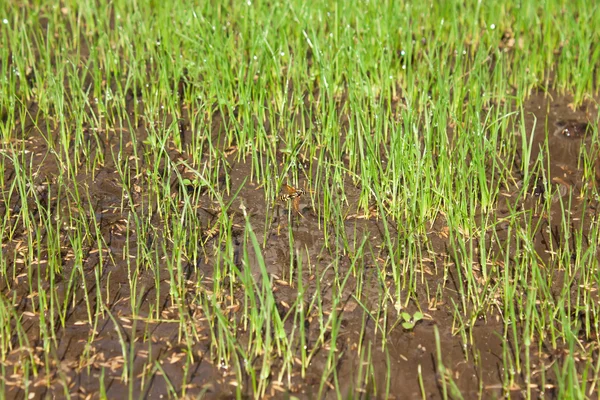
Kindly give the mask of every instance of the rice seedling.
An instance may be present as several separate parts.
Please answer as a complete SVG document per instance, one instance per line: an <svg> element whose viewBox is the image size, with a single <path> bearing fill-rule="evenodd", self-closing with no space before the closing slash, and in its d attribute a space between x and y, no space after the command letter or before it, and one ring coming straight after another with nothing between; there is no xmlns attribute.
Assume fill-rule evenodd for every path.
<svg viewBox="0 0 600 400"><path fill-rule="evenodd" d="M598 156L598 49L600 13L591 2L536 1L412 3L392 2L247 2L180 4L117 0L105 3L9 1L0 5L0 235L0 390L4 397L86 396L93 392L104 398L156 395L181 398L218 394L235 397L353 398L358 397L596 397L599 381Z"/></svg>

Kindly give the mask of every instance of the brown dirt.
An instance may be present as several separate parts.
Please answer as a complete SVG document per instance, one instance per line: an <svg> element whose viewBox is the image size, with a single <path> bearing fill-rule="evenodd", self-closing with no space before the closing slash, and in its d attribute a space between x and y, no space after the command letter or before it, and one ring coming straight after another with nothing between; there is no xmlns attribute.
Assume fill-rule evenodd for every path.
<svg viewBox="0 0 600 400"><path fill-rule="evenodd" d="M107 398L123 398L130 390L122 378L124 361L121 337L128 345L126 356L133 358L131 376L136 377L159 362L164 372L156 370L145 381L135 378L132 390L135 397L158 398L171 395L164 373L181 397L185 380L186 394L222 399L236 397L235 373L211 358L211 336L201 308L190 301L187 312L196 317L198 337L191 346L193 354L186 354L186 343L179 330L178 317L181 310L172 306L168 272L164 269L157 278L134 255L141 236L148 247L161 248L155 243L164 243L164 218L156 214L156 203L137 188L144 187L143 177L136 177L128 190L122 187L111 152L122 152L124 160L135 156L131 143L122 147L121 134L136 136L139 142L137 154L144 154L144 128L134 133L116 123L113 131L86 130L86 139L98 144L87 157L95 157L99 151L106 156L105 164L91 174L79 172L76 182L61 188L54 180L60 167L49 153L43 128L22 139L25 152L19 155L35 170L34 192L48 207L34 212L55 214L62 224L69 212L88 222L93 235L100 235L106 246L100 249L91 245L81 250L82 260L69 245L69 226L63 226L59 238L46 238L59 241L61 254L41 254L31 266L22 259L27 228L13 217L13 240L1 243L9 273L0 284L3 301L14 303L16 313L21 316L29 346L19 345L16 337L12 338L14 349L3 365L7 398L25 398L20 360L29 354L37 360L38 372L31 387L36 397L63 397L66 392L84 398L97 398L100 391L99 378L103 374ZM427 236L433 250L423 261L429 272L423 275L430 289L444 283L446 302L426 305L428 297L422 286L416 290L427 317L411 331L391 326L398 315L391 305L375 303L383 289L375 277L381 265L365 259L366 277L360 300L367 310L389 318L387 338L383 352L379 325L351 295L359 283L352 274L346 284L346 302L340 306L341 324L336 373L340 394L364 398L419 398L419 369L428 398L442 397L433 326L439 328L444 365L465 398L502 397L503 353L516 351L502 340L504 325L495 313L478 318L469 334L474 344L468 347L454 329L452 300L458 301L456 272L451 269L446 282L441 273L452 259L450 240L443 234L444 220L433 222L431 235ZM331 306L334 276L346 276L351 266L348 256L340 251L337 259L322 248L340 245L331 237L327 243L316 211L305 197L300 204L303 218L292 215L290 228L287 209L278 209L271 225L265 226L267 206L263 190L248 180L237 197L245 204L259 242L268 237L263 252L269 274L274 278L274 295L281 315L295 302L296 289L288 286L290 251L309 255L313 270L304 267L302 278L307 287L306 298L311 300L321 276L320 289L325 306ZM564 245L564 231L551 216L562 211L558 199L580 192L583 174L579 157L581 146L591 143L591 135L598 131L591 119L592 108L571 111L568 98L534 94L525 106L526 126L534 134L534 161L547 136L550 159L548 176L554 191L545 194L543 184L533 190L540 196L556 196L549 216L541 213L534 218L546 218L548 222L536 237L534 246L541 259L551 265L550 249ZM61 258L63 280L55 283L58 299L73 298L64 327L55 320L55 347L48 354L40 341L40 316L32 312L37 296L29 291L28 278L40 292L51 287L44 279L49 258ZM295 371L290 382L272 383L267 392L269 398L317 398L327 363L327 350L318 350L304 378ZM73 289L67 282L80 262L85 273L87 295L95 311L98 291L108 293L107 312L96 327L88 326L82 281ZM349 218L344 223L348 235L367 236L371 247L382 254L382 220ZM183 262L191 288L199 282L209 291L213 284L215 253L198 259L197 263ZM236 161L236 153L226 156L230 182L221 181L234 192L249 176L252 165ZM236 204L230 212L233 223L233 261L241 267L244 219ZM203 192L199 217L206 228L214 225L218 206ZM137 233L130 222L132 213L153 212L151 232ZM575 215L597 214L597 204L574 196L569 210ZM131 320L131 274L136 270L140 315L149 319ZM33 201L12 196L10 202L0 205L2 215L16 214L24 202L35 208ZM315 317L305 322L310 346L316 343L319 326ZM545 353L532 355L538 368L558 358L549 348ZM345 187L350 209L356 208L359 191L349 183ZM326 398L336 398L335 381L324 384L322 395ZM80 208L73 204L72 191L81 190L87 203ZM521 397L525 383L521 376L515 376L514 397ZM367 372L358 352L368 348L371 371ZM257 281L261 275L250 250L250 271ZM173 148L167 151L171 160L190 158ZM5 188L10 186L15 174L9 167L4 174ZM220 115L213 116L215 138L222 128ZM500 223L496 231L500 240L511 240ZM177 181L166 169L163 177L176 189ZM241 392L245 398L252 395L248 380ZM294 233L294 249L289 249L288 229ZM102 270L98 266L100 257L111 257ZM149 318L158 306L162 321ZM545 383L552 383L553 371L548 369ZM518 189L509 187L504 194L507 199ZM229 302L239 304L240 289ZM533 392L552 396L552 388L543 393L537 387ZM244 344L246 332L240 331L238 340ZM183 141L190 141L190 131L184 131ZM145 169L149 160L142 157L139 161ZM97 288L95 274L100 274L101 287ZM131 197L132 203L122 201L124 193ZM42 227L39 233L44 239L49 233ZM407 310L414 313L418 309L411 303ZM536 207L534 199L523 207ZM207 243L218 242L218 234ZM322 275L328 265L336 266ZM499 215L506 209L499 203ZM131 96L129 108L136 107ZM237 318L234 311L227 316Z"/></svg>

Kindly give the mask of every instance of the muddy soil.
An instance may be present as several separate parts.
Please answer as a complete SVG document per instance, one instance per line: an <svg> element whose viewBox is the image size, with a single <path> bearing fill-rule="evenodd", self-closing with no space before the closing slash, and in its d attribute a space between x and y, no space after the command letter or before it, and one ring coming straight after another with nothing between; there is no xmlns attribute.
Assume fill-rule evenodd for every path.
<svg viewBox="0 0 600 400"><path fill-rule="evenodd" d="M46 206L33 213L49 213L62 222L66 214L86 212L78 217L87 221L106 246L102 248L92 245L77 252L70 246L68 225L61 228L59 256L50 249L37 257L32 267L22 257L28 227L13 217L25 203L35 209L35 202L12 195L11 201L0 205L0 214L12 218L13 240L2 243L2 252L9 271L0 284L3 301L14 303L28 340L28 347L12 337L15 349L3 363L6 398L25 398L20 362L25 354L32 354L40 368L31 388L35 398L62 398L67 393L83 398L96 398L103 392L109 398L123 398L131 392L123 376L125 363L133 367L128 376L137 377L154 368L146 379L135 378L131 393L136 397L161 398L184 395L218 399L233 398L240 383L244 398L252 397L249 381L236 383L235 372L211 357L211 334L201 307L189 303L199 337L191 346L194 354L189 354L178 325L180 309L172 306L168 271L162 271L158 277L144 268L135 253L140 235L130 224L133 213L153 214L151 222L152 235L143 234L149 248L163 241L163 218L156 212L157 204L138 188L144 187L143 177L134 178L128 189L121 186L118 168L110 152L129 160L144 153L144 127L126 134L138 137L138 148L121 140L125 124L116 124L110 132L86 130L89 140L97 143L89 157L106 154L104 165L92 174L80 173L70 187L60 188L53 183L60 165L49 154L43 123L23 139L23 162L37 171L31 188ZM485 398L502 397L502 386L508 372L503 370L503 352L515 350L502 341L504 326L499 315L480 316L470 333L474 346L467 346L455 329L454 310L450 299L456 299L456 273L447 277L445 303L428 304L422 288L417 289L425 317L411 330L389 326L384 351L379 330L381 322L364 312L382 310L392 322L398 318L393 306L374 304L386 288L374 283L380 266L365 260L373 279L358 283L351 274L345 288L345 302L339 305L341 320L337 353L341 355L335 367L337 380L321 385L321 378L328 368L327 350L318 350L304 376L295 371L290 381L272 382L266 392L269 398L335 398L338 394L358 398L420 398L423 389L429 399L442 397L434 327L439 329L444 366L465 398L474 398L482 393ZM233 260L241 268L245 220L238 204L244 204L256 236L267 244L262 251L274 288L274 296L282 314L294 303L297 290L286 283L290 277L289 262L297 251L309 256L312 266L303 270L308 299L319 289L325 306L331 308L334 275L346 276L351 266L348 257L341 252L337 258L323 251L327 239L334 248L336 239L326 238L309 196L302 196L299 206L302 218L285 206L272 210L265 200L264 191L249 179L251 164L237 161L235 149L230 151L222 146L233 193L245 182L231 211L233 230ZM581 147L589 145L598 130L590 116L598 111L591 106L572 111L569 98L538 94L529 99L525 108L527 130L533 134L534 160L548 142L550 184L531 189L538 196L555 196L550 213L562 213L560 198L570 197L569 210L575 215L597 215L597 202L576 197L582 185ZM44 278L49 258L61 258L63 281L54 283L59 298L73 297L64 327L55 320L55 348L45 349L40 339L40 316L30 311L37 298L29 292L28 279L42 292L50 287ZM443 217L433 223L428 239L433 250L423 262L428 268L424 278L433 289L445 279L438 272L451 258ZM195 261L182 262L191 288L199 284L207 291L213 286L216 254L224 248L217 234L211 235L201 235L213 252ZM539 231L534 246L541 259L550 262L550 249L565 245L564 229L542 212L535 218L547 218L547 228ZM350 237L357 232L368 238L373 249L381 249L383 239L381 218L348 218L343 222ZM108 293L107 311L95 327L87 325L86 295L95 309L98 292ZM138 271L139 315L149 317L159 307L160 320L131 320L131 273L132 269ZM219 206L204 193L197 193L204 197L198 212L205 228L214 226ZM532 355L534 368L542 370L561 356L550 350ZM553 397L553 369L546 369L545 389L530 381L534 394ZM319 329L316 317L307 319L308 348L316 343ZM69 287L69 277L81 265L87 280L76 288ZM349 182L345 188L350 210L357 206L359 191ZM511 394L518 398L524 393L526 382L517 374ZM85 192L85 207L74 207L71 195L75 189ZM172 161L190 159L172 146L167 152ZM9 187L16 172L9 167L4 174L5 187ZM259 281L261 270L250 256L250 271ZM358 284L363 285L360 305L352 295ZM497 234L501 240L510 240L500 223ZM241 290L233 295L232 304L241 304ZM503 200L516 192L518 187L505 189ZM184 141L192 136L183 119ZM174 176L165 176L172 188L178 186ZM215 138L222 127L215 115ZM137 162L149 169L148 160L140 156ZM290 248L288 230L294 234L294 248ZM37 234L44 238L48 233L42 226ZM99 258L109 259L99 271ZM523 207L537 207L535 198ZM267 211L276 213L273 219L264 218ZM234 306L228 318L237 318ZM243 344L245 332L240 331L239 339ZM123 339L130 347L123 353ZM368 364L361 355L371 354ZM499 216L506 209L499 203ZM129 109L136 107L132 96ZM418 311L412 304L406 311ZM123 202L125 193L132 201ZM96 273L101 284L96 288Z"/></svg>

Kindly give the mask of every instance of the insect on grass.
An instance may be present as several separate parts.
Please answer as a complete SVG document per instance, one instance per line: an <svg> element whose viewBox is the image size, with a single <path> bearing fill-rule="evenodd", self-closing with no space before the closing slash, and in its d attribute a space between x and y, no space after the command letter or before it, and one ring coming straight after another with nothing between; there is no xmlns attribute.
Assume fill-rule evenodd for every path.
<svg viewBox="0 0 600 400"><path fill-rule="evenodd" d="M292 204L293 208L296 212L302 216L301 212L299 210L300 197L306 193L303 189L297 189L289 185L284 184L282 188L278 197L278 200L285 202L292 200Z"/></svg>

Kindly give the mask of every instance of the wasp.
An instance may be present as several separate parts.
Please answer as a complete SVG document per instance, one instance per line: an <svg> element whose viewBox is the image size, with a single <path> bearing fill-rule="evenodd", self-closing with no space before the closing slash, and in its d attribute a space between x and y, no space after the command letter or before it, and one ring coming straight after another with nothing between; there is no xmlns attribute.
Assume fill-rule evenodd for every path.
<svg viewBox="0 0 600 400"><path fill-rule="evenodd" d="M290 200L294 200L292 204L295 211L302 216L299 210L300 197L306 193L303 189L297 189L289 185L284 184L282 188L278 197L278 200L285 202Z"/></svg>

